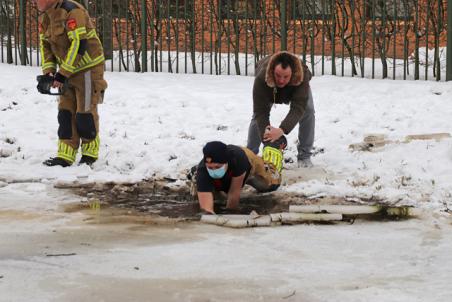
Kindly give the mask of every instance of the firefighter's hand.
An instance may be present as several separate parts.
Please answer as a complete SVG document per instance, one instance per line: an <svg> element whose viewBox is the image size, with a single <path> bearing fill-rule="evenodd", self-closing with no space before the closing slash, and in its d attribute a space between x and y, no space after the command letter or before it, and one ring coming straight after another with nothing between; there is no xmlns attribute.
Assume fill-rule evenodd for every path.
<svg viewBox="0 0 452 302"><path fill-rule="evenodd" d="M52 84L52 88L61 88L63 87L63 83L57 82L59 81L54 80Z"/></svg>
<svg viewBox="0 0 452 302"><path fill-rule="evenodd" d="M266 130L264 134L263 139L265 142L269 142L267 141L273 142L279 139L284 133L282 129L280 128L276 128L270 125L266 127Z"/></svg>
<svg viewBox="0 0 452 302"><path fill-rule="evenodd" d="M54 80L52 86L52 88L61 88L63 87L65 82L66 82L67 78L58 72L55 75Z"/></svg>

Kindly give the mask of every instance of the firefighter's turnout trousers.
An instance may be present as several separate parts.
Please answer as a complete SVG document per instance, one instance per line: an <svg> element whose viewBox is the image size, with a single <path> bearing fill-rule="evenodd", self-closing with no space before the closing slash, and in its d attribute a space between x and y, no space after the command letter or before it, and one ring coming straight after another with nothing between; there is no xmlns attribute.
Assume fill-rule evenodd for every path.
<svg viewBox="0 0 452 302"><path fill-rule="evenodd" d="M277 189L280 185L282 180L280 172L282 172L277 168L277 164L273 163L269 161L264 161L264 159L256 155L254 152L247 148L243 147L242 149L244 150L252 167L246 183L250 185L260 192L264 192L273 191ZM282 162L282 156L281 159Z"/></svg>
<svg viewBox="0 0 452 302"><path fill-rule="evenodd" d="M78 73L70 77L64 94L60 96L58 108L58 121L59 125L58 132L59 139L58 146L58 157L62 158L73 164L75 159L81 141L81 154L98 159L100 139L99 138L99 117L97 107L98 104L102 103L104 94L107 84L103 77L104 69L104 64L100 64L92 68Z"/></svg>

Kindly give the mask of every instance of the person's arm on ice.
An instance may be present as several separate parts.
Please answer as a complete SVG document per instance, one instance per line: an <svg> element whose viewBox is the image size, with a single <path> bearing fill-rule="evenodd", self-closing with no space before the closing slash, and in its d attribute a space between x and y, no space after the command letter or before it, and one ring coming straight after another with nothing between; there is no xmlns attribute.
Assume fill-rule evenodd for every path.
<svg viewBox="0 0 452 302"><path fill-rule="evenodd" d="M200 209L206 212L213 214L215 214L214 209L214 204L213 193L211 192L197 192Z"/></svg>
<svg viewBox="0 0 452 302"><path fill-rule="evenodd" d="M228 193L226 208L231 209L235 209L238 207L240 199L240 195L243 183L244 183L246 172L243 173L243 174L237 177L232 177L231 181L231 185L229 190Z"/></svg>

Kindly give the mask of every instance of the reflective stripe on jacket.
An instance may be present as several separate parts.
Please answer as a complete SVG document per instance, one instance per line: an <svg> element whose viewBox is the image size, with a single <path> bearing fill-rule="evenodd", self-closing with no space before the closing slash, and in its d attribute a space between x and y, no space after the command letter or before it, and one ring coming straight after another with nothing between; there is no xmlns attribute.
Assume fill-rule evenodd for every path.
<svg viewBox="0 0 452 302"><path fill-rule="evenodd" d="M60 74L69 77L75 73L95 66L104 62L103 48L87 11L82 5L70 0L59 0L56 4L40 16L39 21L39 27L40 47L43 73L56 72L58 64Z"/></svg>

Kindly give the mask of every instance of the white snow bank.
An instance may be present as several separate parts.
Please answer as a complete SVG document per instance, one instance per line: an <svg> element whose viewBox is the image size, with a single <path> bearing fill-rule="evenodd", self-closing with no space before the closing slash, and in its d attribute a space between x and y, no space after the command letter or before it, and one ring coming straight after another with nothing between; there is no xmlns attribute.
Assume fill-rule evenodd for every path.
<svg viewBox="0 0 452 302"><path fill-rule="evenodd" d="M221 140L227 143L245 145L249 121L252 114L251 92L253 77L143 73L105 73L109 84L104 104L99 107L101 119L101 143L100 158L91 169L86 166L75 166L68 168L47 168L40 163L45 159L55 155L57 139L57 103L54 97L40 95L36 90L35 76L40 69L1 64L0 72L0 187L13 182L32 182L52 183L58 180L73 181L137 181L147 178L166 176L177 178L184 177L186 170L201 159L203 145L210 140ZM452 113L452 88L449 83L378 80L324 76L314 78L311 83L316 111L316 146L326 150L312 159L316 167L327 172L309 180L281 187L281 190L312 196L326 195L384 199L392 204L401 203L439 209L452 206L452 139L434 141L430 140L387 145L374 152L350 152L348 144L361 142L367 133L381 133L391 140L403 140L404 135L439 132L452 132L450 120ZM272 122L277 126L288 111L288 106L279 105L272 112ZM297 129L289 135L289 149L285 156L296 158ZM297 173L308 174L313 171L301 168ZM287 169L296 169L296 164L288 164Z"/></svg>

